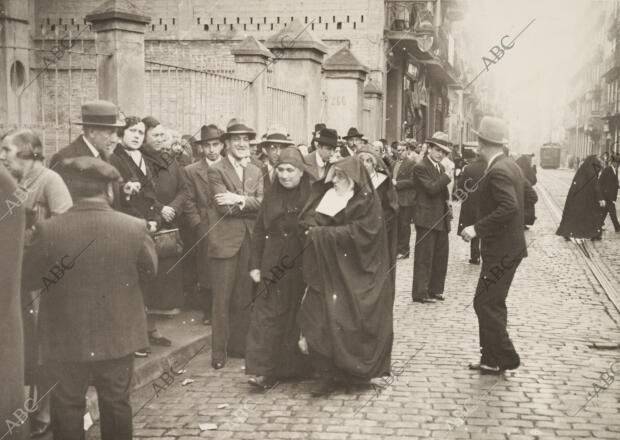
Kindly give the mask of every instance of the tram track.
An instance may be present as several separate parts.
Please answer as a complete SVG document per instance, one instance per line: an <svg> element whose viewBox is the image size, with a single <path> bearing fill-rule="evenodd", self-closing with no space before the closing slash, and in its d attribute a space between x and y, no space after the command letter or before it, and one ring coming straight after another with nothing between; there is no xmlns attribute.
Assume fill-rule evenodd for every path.
<svg viewBox="0 0 620 440"><path fill-rule="evenodd" d="M607 296L614 306L617 312L620 313L620 282L616 279L608 274L613 273L614 269L607 264L599 252L593 245L591 240L570 238L571 245L575 247L590 271L596 279ZM562 209L552 197L548 189L539 181L535 188L540 197L548 208L552 218L557 227L561 221L562 213ZM609 316L617 322L617 316L615 320L611 315Z"/></svg>

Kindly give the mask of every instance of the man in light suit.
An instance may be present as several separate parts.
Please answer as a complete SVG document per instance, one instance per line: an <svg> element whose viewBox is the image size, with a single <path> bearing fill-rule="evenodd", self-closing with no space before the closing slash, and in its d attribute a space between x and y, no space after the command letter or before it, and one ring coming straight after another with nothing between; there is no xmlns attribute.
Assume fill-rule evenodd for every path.
<svg viewBox="0 0 620 440"><path fill-rule="evenodd" d="M480 146L480 153L487 163L486 173L480 182L479 193L479 216L475 224L464 228L460 235L467 241L477 237L481 239L482 266L474 300L474 308L478 319L481 354L480 363L470 364L470 369L478 370L483 374L500 374L507 369L516 369L520 364L520 359L507 332L507 317L506 298L516 271L522 259L527 256L526 243L524 233L524 178L519 167L512 158L507 157L502 153L508 130L504 121L498 118L485 116L480 123L480 129L477 133Z"/></svg>
<svg viewBox="0 0 620 440"><path fill-rule="evenodd" d="M148 233L146 221L114 210L110 205L113 196L112 183L120 179L120 174L113 166L93 157L78 157L65 160L61 165L63 174L69 177L69 190L75 204L69 211L36 224L32 244L25 250L23 290L43 289L40 295L40 349L44 367L53 386L51 392L51 427L54 439L75 440L84 439L83 421L86 389L91 382L97 390L101 419L101 439L106 440L128 440L132 438L132 411L129 399L133 372L134 351L148 345L146 317L139 279L154 277L158 262L154 242Z"/></svg>
<svg viewBox="0 0 620 440"><path fill-rule="evenodd" d="M315 136L314 141L317 149L304 157L304 161L316 180L322 179L325 177L330 164L336 152L338 145L338 136L336 130L328 128L324 128Z"/></svg>
<svg viewBox="0 0 620 440"><path fill-rule="evenodd" d="M449 202L448 184L452 181L452 174L450 170L446 170L441 162L452 150L447 134L437 131L430 140L425 141L429 145L428 154L413 168L414 180L414 185L416 189L416 203L413 215L413 220L416 230L416 239L414 257L414 268L412 298L414 302L423 303L433 302L444 299L443 295L448 262L450 221L452 217Z"/></svg>
<svg viewBox="0 0 620 440"><path fill-rule="evenodd" d="M218 369L225 365L228 355L240 357L245 356L245 343L249 322L249 310L247 306L252 300L252 280L246 275L249 271L251 240L254 224L263 196L263 181L260 170L250 162L249 141L255 137L255 132L241 121L232 119L222 137L226 145L226 157L209 169L209 182L213 196L209 213L210 230L208 236L208 252L213 294L212 367Z"/></svg>
<svg viewBox="0 0 620 440"><path fill-rule="evenodd" d="M212 199L208 172L209 168L222 160L221 152L224 144L221 140L222 132L216 125L211 124L201 127L201 139L197 142L199 153L202 156L200 160L184 168L184 174L188 194L186 199L185 214L192 232L189 247L193 247L192 251L196 251L199 282L199 295L203 313L203 324L210 325L212 317L212 290L208 272L208 244L207 235L209 231L209 223L208 212Z"/></svg>

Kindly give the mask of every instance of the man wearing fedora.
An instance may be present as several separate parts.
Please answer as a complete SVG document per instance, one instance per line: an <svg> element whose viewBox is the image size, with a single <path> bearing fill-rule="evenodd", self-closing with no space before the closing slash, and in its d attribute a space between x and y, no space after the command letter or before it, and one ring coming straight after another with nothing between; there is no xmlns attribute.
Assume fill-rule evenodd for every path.
<svg viewBox="0 0 620 440"><path fill-rule="evenodd" d="M144 220L113 210L110 204L113 195L112 186L121 176L114 166L93 157L76 157L61 161L61 170L68 178L68 187L75 204L69 211L36 224L32 243L25 252L23 286L28 290L43 288L40 298L40 353L51 384L51 427L54 439L77 440L84 438L85 393L90 383L97 389L101 420L101 439L106 440L127 440L132 438L132 414L130 395L133 372L134 352L148 345L146 317L139 280L155 276L158 261L154 243L148 232Z"/></svg>
<svg viewBox="0 0 620 440"><path fill-rule="evenodd" d="M81 108L82 120L75 124L83 126L83 133L70 144L62 149L52 156L50 163L50 168L54 168L64 159L83 156L101 158L108 163L108 157L112 152L118 140L116 133L118 128L124 127L125 123L123 119L120 115L118 107L109 101L99 100L84 102Z"/></svg>
<svg viewBox="0 0 620 440"><path fill-rule="evenodd" d="M315 178L317 180L323 179L336 152L338 145L338 135L336 130L328 128L323 128L314 139L316 147L316 150L310 153L304 157L304 161Z"/></svg>
<svg viewBox="0 0 620 440"><path fill-rule="evenodd" d="M414 185L416 189L416 204L413 214L413 220L416 231L416 240L414 254L414 267L412 296L413 302L426 303L444 300L443 294L448 262L449 244L448 234L450 230L451 212L448 185L452 179L451 173L447 172L441 162L452 150L447 134L439 131L426 141L429 148L426 156L413 167Z"/></svg>
<svg viewBox="0 0 620 440"><path fill-rule="evenodd" d="M410 252L411 223L416 197L416 190L414 184L414 179L413 170L417 162L407 156L407 148L404 142L400 142L397 147L396 152L396 160L394 161L392 170L394 178L394 183L397 193L399 206L398 217L397 250L397 259L403 259L409 258Z"/></svg>
<svg viewBox="0 0 620 440"><path fill-rule="evenodd" d="M484 116L480 124L480 129L476 132L480 148L480 153L487 163L486 172L479 184L479 218L474 224L463 229L461 235L467 241L480 236L482 263L480 275L474 299L474 308L478 319L481 354L480 363L470 364L470 369L478 370L483 374L501 374L502 370L519 368L520 360L507 332L507 315L506 300L509 289L518 266L527 253L524 231L524 178L518 165L503 153L503 148L506 143L507 127L503 120L495 117Z"/></svg>
<svg viewBox="0 0 620 440"><path fill-rule="evenodd" d="M312 138L309 149L308 148L308 153L311 153L315 151L317 147L316 144L316 139L319 135L320 131L326 128L326 124L322 123L319 123L315 124L314 130L312 133Z"/></svg>
<svg viewBox="0 0 620 440"><path fill-rule="evenodd" d="M346 143L340 150L340 154L343 158L345 157L354 156L357 150L363 143L363 134L358 131L356 127L351 127L348 131L346 136L342 137L344 138Z"/></svg>
<svg viewBox="0 0 620 440"><path fill-rule="evenodd" d="M226 132L222 136L226 146L226 156L208 170L208 175L212 196L209 212L208 254L211 284L213 292L212 366L217 370L225 365L228 355L242 358L245 354L245 343L249 322L249 305L252 299L252 288L251 279L246 275L249 271L251 239L257 212L261 204L263 195L263 181L260 170L250 162L250 154L249 141L255 138L256 133L242 121L233 118L228 124Z"/></svg>
<svg viewBox="0 0 620 440"><path fill-rule="evenodd" d="M281 149L295 144L290 140L286 132L286 130L281 127L271 127L268 130L263 140L260 142L259 147L267 159L265 164L262 166L261 171L263 178L263 190L265 194L269 189L276 178L276 168Z"/></svg>
<svg viewBox="0 0 620 440"><path fill-rule="evenodd" d="M208 273L208 241L206 236L209 230L209 224L208 211L212 198L209 180L209 168L222 160L221 152L223 148L223 143L221 139L222 131L214 124L202 125L200 139L197 143L198 152L201 159L194 163L185 167L184 171L188 194L186 201L185 213L192 232L190 247L196 248L197 258L199 293L199 298L203 312L203 324L210 325L212 316L212 290Z"/></svg>

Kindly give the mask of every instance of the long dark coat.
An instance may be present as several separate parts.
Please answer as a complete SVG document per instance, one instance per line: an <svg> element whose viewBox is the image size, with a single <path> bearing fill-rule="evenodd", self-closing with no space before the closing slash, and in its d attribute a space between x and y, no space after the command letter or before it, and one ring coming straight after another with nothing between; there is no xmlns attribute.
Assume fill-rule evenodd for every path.
<svg viewBox="0 0 620 440"><path fill-rule="evenodd" d="M484 175L487 165L486 161L482 157L478 157L476 160L465 166L457 182L457 188L461 190L461 194L465 194L462 200L457 231L459 235L465 227L475 224L477 220L479 201L479 186Z"/></svg>
<svg viewBox="0 0 620 440"><path fill-rule="evenodd" d="M308 286L308 290L300 308L298 319L303 334L312 350L330 359L337 368L349 375L365 378L379 377L389 372L393 333L392 328L392 312L393 302L388 263L389 259L385 228L382 218L381 202L366 171L360 161L351 156L334 164L355 182L354 194L344 209L332 217L314 212L323 196L333 185L320 180L313 185L313 194L301 215L301 224L308 228L308 232L303 265L304 279Z"/></svg>
<svg viewBox="0 0 620 440"><path fill-rule="evenodd" d="M26 250L24 261L24 287L29 290L45 287L41 293L39 337L43 358L69 362L86 362L120 358L148 345L143 299L139 282L140 278L153 276L158 270L154 244L143 220L115 211L103 200L78 200L69 211L37 224L32 244ZM63 263L64 272L56 278L51 269Z"/></svg>
<svg viewBox="0 0 620 440"><path fill-rule="evenodd" d="M162 219L159 225L160 229L178 228L180 216L184 213L187 192L185 178L177 161L174 154L163 151L156 151L145 146L142 150L145 158L153 172L152 182L155 192L156 199L160 207L169 206L175 210L176 214L174 220L168 224ZM175 255L159 259L160 269L157 277L145 283L145 289L148 293L148 306L157 309L167 309L180 308L184 302L182 283L183 266L178 262L182 255Z"/></svg>
<svg viewBox="0 0 620 440"><path fill-rule="evenodd" d="M593 238L601 235L601 222L603 209L599 205L599 201L604 199L599 183L598 176L603 166L597 156L593 155L586 158L577 171L574 177L566 199L561 222L556 234L566 237L583 238Z"/></svg>
<svg viewBox="0 0 620 440"><path fill-rule="evenodd" d="M615 202L617 198L618 192L618 188L619 182L617 172L610 166L605 167L601 173L599 180L602 194L605 200L611 202Z"/></svg>
<svg viewBox="0 0 620 440"><path fill-rule="evenodd" d="M2 315L0 322L0 333L4 341L0 344L0 374L2 378L0 382L0 415L3 425L0 429L0 435L9 438L22 440L28 438L28 423L15 428L9 433L6 421L19 422L12 414L19 408L23 409L24 401L24 353L21 303L20 298L20 286L25 224L25 214L24 209L14 195L17 185L4 166L0 164L0 198L4 201L0 205L0 216L2 223L0 230L0 290L0 308ZM9 207L6 201L11 201L17 205Z"/></svg>
<svg viewBox="0 0 620 440"><path fill-rule="evenodd" d="M250 269L261 269L261 282L258 286L254 304L250 316L250 327L247 335L246 352L246 374L276 377L294 376L306 372L309 364L298 348L299 328L296 322L296 318L305 288L302 272L304 233L298 225L298 217L310 194L311 177L309 173L305 173L299 185L293 189L285 189L276 178L264 197L255 226L253 236Z"/></svg>

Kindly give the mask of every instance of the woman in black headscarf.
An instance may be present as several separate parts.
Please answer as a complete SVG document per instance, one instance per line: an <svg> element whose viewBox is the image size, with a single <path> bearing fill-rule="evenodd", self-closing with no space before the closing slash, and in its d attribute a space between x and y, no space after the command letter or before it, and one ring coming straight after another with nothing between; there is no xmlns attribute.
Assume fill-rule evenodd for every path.
<svg viewBox="0 0 620 440"><path fill-rule="evenodd" d="M565 239L574 238L600 239L602 230L601 219L605 204L599 184L598 177L603 165L595 154L585 159L578 169L574 177L566 199L561 222L556 234L565 237Z"/></svg>
<svg viewBox="0 0 620 440"><path fill-rule="evenodd" d="M337 381L365 380L389 374L392 339L392 298L388 248L381 201L365 168L357 158L349 157L333 164L323 181L313 184L313 194L301 214L301 223L308 230L303 265L304 279L308 287L297 317L303 336L299 346L307 347L314 367L321 376L321 382L313 392L315 396L328 394Z"/></svg>
<svg viewBox="0 0 620 440"><path fill-rule="evenodd" d="M392 294L395 295L395 270L397 250L397 224L398 198L392 178L391 172L380 156L380 152L375 150L370 146L362 146L358 150L356 155L368 172L374 187L380 198L383 211L383 218L386 230L389 255L389 264L390 278L392 281Z"/></svg>
<svg viewBox="0 0 620 440"><path fill-rule="evenodd" d="M281 150L276 168L277 177L264 197L254 229L250 267L250 276L254 282L259 283L251 314L246 346L246 374L255 375L248 383L262 389L270 388L278 378L296 376L308 371L308 363L298 348L299 328L296 322L296 317L305 287L302 275L302 260L304 237L298 223L298 216L309 198L311 189L311 175L306 170L302 155L296 147L289 147Z"/></svg>

